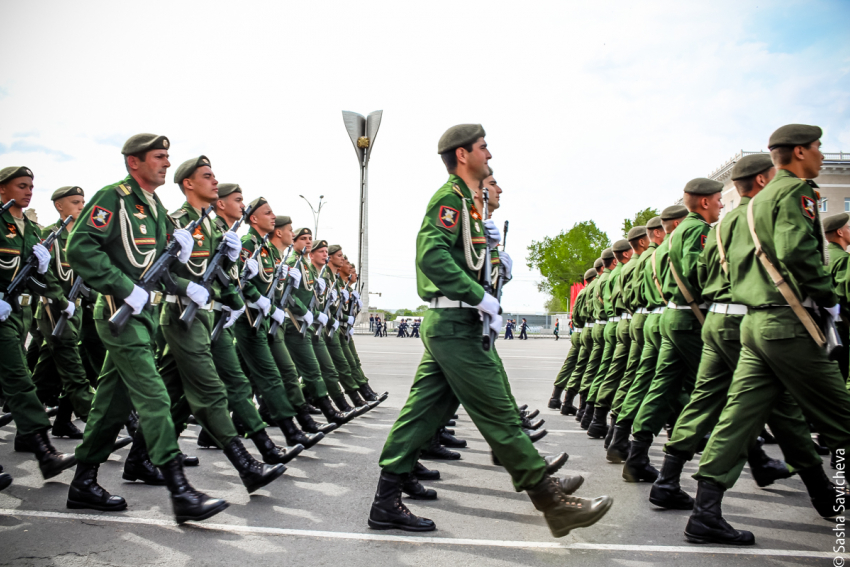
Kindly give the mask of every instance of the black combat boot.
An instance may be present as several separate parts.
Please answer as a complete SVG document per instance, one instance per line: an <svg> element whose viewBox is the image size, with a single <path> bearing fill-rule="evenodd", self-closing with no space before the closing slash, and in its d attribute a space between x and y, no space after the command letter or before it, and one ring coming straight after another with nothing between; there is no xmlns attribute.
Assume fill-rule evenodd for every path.
<svg viewBox="0 0 850 567"><path fill-rule="evenodd" d="M667 453L664 459L659 477L652 486L649 497L651 503L662 508L680 510L692 510L694 506L694 500L680 488L680 479L686 459Z"/></svg>
<svg viewBox="0 0 850 567"><path fill-rule="evenodd" d="M721 503L724 491L722 487L710 481L700 480L698 484L697 494L693 510L684 532L687 541L694 543L717 543L742 546L755 544L754 535L750 531L736 530L725 521L722 516Z"/></svg>
<svg viewBox="0 0 850 567"><path fill-rule="evenodd" d="M71 439L83 439L83 433L73 424L72 419L73 407L69 397L64 397L59 400L58 410L51 432L52 436L57 437L63 437Z"/></svg>
<svg viewBox="0 0 850 567"><path fill-rule="evenodd" d="M358 390L353 390L347 393L347 394L355 407L361 407L366 406L370 410L378 406L381 403L376 400L372 402L368 402L362 398Z"/></svg>
<svg viewBox="0 0 850 567"><path fill-rule="evenodd" d="M560 413L567 416L572 415L576 415L578 410L573 403L574 400L577 393L576 391L571 389L567 389L566 393L565 398L561 406Z"/></svg>
<svg viewBox="0 0 850 567"><path fill-rule="evenodd" d="M7 488L11 485L13 480L12 476L7 473L4 473L1 465L0 467L0 491L1 491Z"/></svg>
<svg viewBox="0 0 850 567"><path fill-rule="evenodd" d="M402 475L398 475L382 471L375 496L372 504L368 521L369 527L373 529L397 529L416 532L433 531L436 527L432 520L415 516L404 504L401 497L403 484L405 480Z"/></svg>
<svg viewBox="0 0 850 567"><path fill-rule="evenodd" d="M126 429L128 434L131 439L134 438L139 426L139 421L137 412L132 409L125 424Z"/></svg>
<svg viewBox="0 0 850 567"><path fill-rule="evenodd" d="M467 447L467 441L465 440L459 439L453 435L446 432L445 428L441 428L439 431L439 440L440 444L447 447L456 448L463 448Z"/></svg>
<svg viewBox="0 0 850 567"><path fill-rule="evenodd" d="M349 405L344 395L341 394L332 398L333 401L341 413L353 412L354 417L358 417L371 409L368 405L363 405L355 408Z"/></svg>
<svg viewBox="0 0 850 567"><path fill-rule="evenodd" d="M310 415L322 415L322 411L317 408L309 402L307 402L306 407Z"/></svg>
<svg viewBox="0 0 850 567"><path fill-rule="evenodd" d="M749 450L747 459L754 479L759 487L765 487L774 483L775 481L791 477L793 474L782 461L770 458L764 451L761 445L762 441L756 441Z"/></svg>
<svg viewBox="0 0 850 567"><path fill-rule="evenodd" d="M560 409L562 406L562 402L561 397L565 388L555 386L551 397L548 403L548 407L551 409Z"/></svg>
<svg viewBox="0 0 850 567"><path fill-rule="evenodd" d="M15 450L18 451L34 453L39 463L39 468L45 480L55 477L63 471L75 465L77 461L73 454L58 453L49 441L46 430L23 436L16 436L15 441Z"/></svg>
<svg viewBox="0 0 850 567"><path fill-rule="evenodd" d="M385 401L389 395L388 391L380 394L377 394L371 387L368 382L362 386L373 396L376 397L377 400L381 402Z"/></svg>
<svg viewBox="0 0 850 567"><path fill-rule="evenodd" d="M102 511L120 511L127 508L127 502L121 497L112 495L97 483L98 464L78 463L73 480L70 485L66 506L70 509L92 509Z"/></svg>
<svg viewBox="0 0 850 567"><path fill-rule="evenodd" d="M151 462L146 447L146 443L142 433L137 432L132 446L125 461L122 477L124 480L131 481L140 480L146 484L158 486L165 485L165 479L155 466Z"/></svg>
<svg viewBox="0 0 850 567"><path fill-rule="evenodd" d="M314 421L309 410L309 404L306 404L297 409L296 418L304 432L315 434L322 433L323 435L331 432L336 429L337 429L338 425L334 423L320 424ZM305 448L309 448L309 446L305 444ZM287 443L292 444L288 439Z"/></svg>
<svg viewBox="0 0 850 567"><path fill-rule="evenodd" d="M541 482L527 491L530 498L536 509L542 511L553 536L557 538L565 536L573 529L592 525L604 516L614 501L608 496L599 497L592 500L574 497L565 492L563 481L551 476L546 475Z"/></svg>
<svg viewBox="0 0 850 567"><path fill-rule="evenodd" d="M580 403L574 418L577 422L581 422L581 421L586 410L587 401L586 400L587 396L586 392L579 394L579 399Z"/></svg>
<svg viewBox="0 0 850 567"><path fill-rule="evenodd" d="M764 427L762 431L759 435L763 440L765 444L777 444L775 437Z"/></svg>
<svg viewBox="0 0 850 567"><path fill-rule="evenodd" d="M113 448L112 452L116 452L117 450L129 445L133 442L133 438L126 436L118 436L114 444L113 443Z"/></svg>
<svg viewBox="0 0 850 567"><path fill-rule="evenodd" d="M325 418L329 423L333 423L341 426L347 423L356 417L355 412L354 411L342 413L337 412L333 407L330 399L327 395L317 400L317 405L322 412Z"/></svg>
<svg viewBox="0 0 850 567"><path fill-rule="evenodd" d="M545 420L541 419L534 421L530 417L525 417L521 415L521 426L525 429L535 431L539 429L545 424Z"/></svg>
<svg viewBox="0 0 850 567"><path fill-rule="evenodd" d="M625 423L621 425L619 424L614 425L612 439L606 454L606 458L609 462L616 463L620 463L625 462L628 457L630 448L630 444L629 440L631 427L631 423Z"/></svg>
<svg viewBox="0 0 850 567"><path fill-rule="evenodd" d="M269 484L278 478L285 472L286 468L283 464L270 465L261 463L250 455L238 437L233 439L224 449L225 455L239 473L241 479L249 494Z"/></svg>
<svg viewBox="0 0 850 567"><path fill-rule="evenodd" d="M261 454L265 463L270 465L281 464L285 464L293 459L304 450L304 446L298 443L288 448L279 447L272 441L264 429L249 436Z"/></svg>
<svg viewBox="0 0 850 567"><path fill-rule="evenodd" d="M520 410L520 415L522 419L532 420L540 414L539 409L535 409L530 411L526 410Z"/></svg>
<svg viewBox="0 0 850 567"><path fill-rule="evenodd" d="M229 504L222 499L212 498L201 492L194 489L189 483L185 476L182 463L182 458L178 456L159 468L165 478L171 497L174 514L178 523L183 523L187 521L199 521L207 519L227 508Z"/></svg>
<svg viewBox="0 0 850 567"><path fill-rule="evenodd" d="M13 417L11 413L7 412L8 413L0 413L0 427L6 426L7 425L13 421Z"/></svg>
<svg viewBox="0 0 850 567"><path fill-rule="evenodd" d="M535 431L526 429L523 429L524 433L528 436L533 443L535 443L547 435L548 431L544 429L539 430Z"/></svg>
<svg viewBox="0 0 850 567"><path fill-rule="evenodd" d="M604 439L606 436L608 431L608 427L606 423L608 413L610 408L605 406L599 406L594 408L594 414L589 425L587 432L588 437L595 439Z"/></svg>
<svg viewBox="0 0 850 567"><path fill-rule="evenodd" d="M381 403L381 400L378 399L376 395L367 390L366 386L359 386L358 391L362 398L372 405L372 407L375 407Z"/></svg>
<svg viewBox="0 0 850 567"><path fill-rule="evenodd" d="M585 410L580 423L580 427L584 430L588 430L593 417L595 413L595 402L586 402Z"/></svg>
<svg viewBox="0 0 850 567"><path fill-rule="evenodd" d="M220 449L216 444L212 437L205 429L201 428L201 430L198 436L197 443L198 447L209 449Z"/></svg>
<svg viewBox="0 0 850 567"><path fill-rule="evenodd" d="M423 500L437 500L437 493L434 489L427 488L422 485L414 474L409 474L407 475L401 475L403 481L402 486L402 492L412 499Z"/></svg>
<svg viewBox="0 0 850 567"><path fill-rule="evenodd" d="M546 470L547 474L552 475L556 473L568 460L569 456L565 451L557 455L544 457L544 461L546 462Z"/></svg>
<svg viewBox="0 0 850 567"><path fill-rule="evenodd" d="M607 433L605 437L604 445L604 449L607 451L613 438L614 428L616 422L617 416L612 413L609 417L609 421Z"/></svg>
<svg viewBox="0 0 850 567"><path fill-rule="evenodd" d="M421 452L422 458L441 460L457 460L461 458L460 453L451 451L442 445L439 440L439 431L432 438L429 446Z"/></svg>
<svg viewBox="0 0 850 567"><path fill-rule="evenodd" d="M631 443L629 454L624 466L622 476L627 482L655 482L659 475L658 470L651 466L648 454L651 443L634 439Z"/></svg>
<svg viewBox="0 0 850 567"><path fill-rule="evenodd" d="M806 487L812 503L817 512L824 520L835 521L845 514L836 510L845 510L850 492L847 487L836 487L825 474L821 465L798 471L798 473Z"/></svg>
<svg viewBox="0 0 850 567"><path fill-rule="evenodd" d="M283 433L287 444L291 446L302 445L305 449L309 449L324 438L325 433L321 431L314 433L306 433L300 430L295 424L291 418L287 418L276 423Z"/></svg>
<svg viewBox="0 0 850 567"><path fill-rule="evenodd" d="M417 461L412 474L414 474L418 478L422 480L428 480L435 481L440 479L440 475L439 471L426 468L421 462Z"/></svg>

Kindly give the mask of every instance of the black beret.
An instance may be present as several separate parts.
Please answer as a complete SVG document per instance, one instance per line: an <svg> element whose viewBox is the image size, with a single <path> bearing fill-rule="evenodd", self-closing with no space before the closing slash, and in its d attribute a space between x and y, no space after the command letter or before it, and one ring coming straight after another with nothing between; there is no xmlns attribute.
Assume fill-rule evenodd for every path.
<svg viewBox="0 0 850 567"><path fill-rule="evenodd" d="M629 230L627 237L628 242L629 241L641 238L646 236L646 232L647 226L636 226Z"/></svg>
<svg viewBox="0 0 850 567"><path fill-rule="evenodd" d="M772 150L776 147L786 146L787 147L804 146L821 138L822 136L822 128L815 126L800 124L790 124L781 127L774 132L770 137L768 144L768 148Z"/></svg>
<svg viewBox="0 0 850 567"><path fill-rule="evenodd" d="M341 246L337 244L333 244L335 245L331 245L328 247L328 251L329 255L332 255L342 250Z"/></svg>
<svg viewBox="0 0 850 567"><path fill-rule="evenodd" d="M744 157L736 163L732 170L731 179L736 180L755 176L768 170L774 166L773 162L769 154L765 153L748 155Z"/></svg>
<svg viewBox="0 0 850 567"><path fill-rule="evenodd" d="M600 258L598 258L594 263L594 268L598 270L598 269L603 267L604 264L602 259Z"/></svg>
<svg viewBox="0 0 850 567"><path fill-rule="evenodd" d="M649 220L646 225L646 230L658 229L662 228L662 220L661 216L656 216Z"/></svg>
<svg viewBox="0 0 850 567"><path fill-rule="evenodd" d="M662 221L669 220L674 220L682 218L688 215L689 211L685 206L681 205L675 205L668 207L663 210L660 217Z"/></svg>
<svg viewBox="0 0 850 567"><path fill-rule="evenodd" d="M182 163L177 169L174 176L174 182L179 185L180 185L183 180L190 177L199 167L208 166L212 166L209 160L206 156L202 155L198 157L190 159Z"/></svg>
<svg viewBox="0 0 850 567"><path fill-rule="evenodd" d="M623 252L630 251L631 247L628 240L620 240L615 242L612 247L612 251L621 253Z"/></svg>
<svg viewBox="0 0 850 567"><path fill-rule="evenodd" d="M601 258L604 262L604 260L609 260L614 259L613 249L611 248L607 248L602 251L601 256Z"/></svg>
<svg viewBox="0 0 850 567"><path fill-rule="evenodd" d="M84 196L84 192L83 189L77 186L65 186L56 190L52 195L50 200L55 201L66 196L77 195Z"/></svg>
<svg viewBox="0 0 850 567"><path fill-rule="evenodd" d="M292 223L290 216L276 216L275 221L274 228L280 228Z"/></svg>
<svg viewBox="0 0 850 567"><path fill-rule="evenodd" d="M461 124L449 128L441 137L438 143L438 154L440 154L474 142L479 138L486 135L483 127L479 124Z"/></svg>
<svg viewBox="0 0 850 567"><path fill-rule="evenodd" d="M322 248L324 248L328 247L328 242L325 240L316 240L318 241L314 241L311 248L311 252L315 252Z"/></svg>
<svg viewBox="0 0 850 567"><path fill-rule="evenodd" d="M220 183L218 186L218 197L220 198L225 197L235 192L242 193L241 187L237 184L233 183Z"/></svg>
<svg viewBox="0 0 850 567"><path fill-rule="evenodd" d="M264 205L268 203L266 199L263 197L259 197L248 204L250 208L251 206L252 212L256 212L257 209Z"/></svg>
<svg viewBox="0 0 850 567"><path fill-rule="evenodd" d="M590 268L592 269L589 269L585 272L584 277L585 281L589 281L596 277L598 274L596 269L594 268Z"/></svg>
<svg viewBox="0 0 850 567"><path fill-rule="evenodd" d="M311 235L312 237L312 232L310 228L304 227L305 228L300 228L294 231L294 240L296 240L300 237L304 235Z"/></svg>
<svg viewBox="0 0 850 567"><path fill-rule="evenodd" d="M34 179L34 175L29 168L22 166L10 166L0 170L0 183L5 183L10 180L18 177L22 177L26 176Z"/></svg>
<svg viewBox="0 0 850 567"><path fill-rule="evenodd" d="M684 188L684 192L687 193L699 195L713 195L723 190L723 183L705 178L695 178L688 182Z"/></svg>
<svg viewBox="0 0 850 567"><path fill-rule="evenodd" d="M158 149L168 149L170 145L168 138L164 136L159 136L154 134L142 133L130 137L125 143L122 149L122 154L126 156L145 152Z"/></svg>
<svg viewBox="0 0 850 567"><path fill-rule="evenodd" d="M850 216L846 213L840 213L826 218L822 220L823 228L824 232L831 232L842 228L847 225L850 220Z"/></svg>

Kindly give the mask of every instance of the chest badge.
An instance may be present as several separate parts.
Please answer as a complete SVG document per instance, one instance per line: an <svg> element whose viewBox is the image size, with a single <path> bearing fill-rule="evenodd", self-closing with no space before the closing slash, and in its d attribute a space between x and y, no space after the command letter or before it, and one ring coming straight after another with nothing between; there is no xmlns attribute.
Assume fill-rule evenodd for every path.
<svg viewBox="0 0 850 567"><path fill-rule="evenodd" d="M5 235L6 238L11 239L15 238L17 235L17 228L15 224L11 223L7 223L7 229L9 233Z"/></svg>
<svg viewBox="0 0 850 567"><path fill-rule="evenodd" d="M196 241L196 245L198 246L202 246L205 239L202 230L200 226L198 226L193 233L193 237Z"/></svg>
<svg viewBox="0 0 850 567"><path fill-rule="evenodd" d="M141 234L146 235L147 233L147 228L145 224L141 224L139 227L139 232L140 230Z"/></svg>
<svg viewBox="0 0 850 567"><path fill-rule="evenodd" d="M133 216L140 220L146 219L146 215L144 213L144 206L140 204L135 205L135 206L138 212L133 214ZM145 234L144 230L142 233Z"/></svg>

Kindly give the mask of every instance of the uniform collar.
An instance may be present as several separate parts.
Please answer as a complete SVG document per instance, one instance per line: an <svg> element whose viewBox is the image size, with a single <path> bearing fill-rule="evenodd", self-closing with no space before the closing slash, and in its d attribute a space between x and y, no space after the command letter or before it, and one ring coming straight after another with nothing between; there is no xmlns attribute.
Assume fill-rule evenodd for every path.
<svg viewBox="0 0 850 567"><path fill-rule="evenodd" d="M146 195L147 192L142 189L138 183L132 176L128 174L123 183L129 186L141 201L149 205L149 201ZM157 204L157 218L159 218L159 214L167 215L168 214L161 202L157 194L154 192L149 194L151 194Z"/></svg>
<svg viewBox="0 0 850 567"><path fill-rule="evenodd" d="M752 198L753 197L745 196L740 198L742 199L741 200L737 208L743 207L748 205L748 204Z"/></svg>
<svg viewBox="0 0 850 567"><path fill-rule="evenodd" d="M455 174L450 174L449 178L449 182L453 184L453 185L457 185L463 194L467 199L472 199L472 195L471 191L466 184L464 180Z"/></svg>
<svg viewBox="0 0 850 567"><path fill-rule="evenodd" d="M687 218L691 218L697 220L706 224L709 224L699 213L695 212L689 212Z"/></svg>

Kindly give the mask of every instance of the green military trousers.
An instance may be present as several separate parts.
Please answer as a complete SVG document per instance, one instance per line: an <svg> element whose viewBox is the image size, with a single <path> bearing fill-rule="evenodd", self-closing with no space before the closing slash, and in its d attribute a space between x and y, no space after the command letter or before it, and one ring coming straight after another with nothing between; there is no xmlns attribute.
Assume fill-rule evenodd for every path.
<svg viewBox="0 0 850 567"><path fill-rule="evenodd" d="M630 346L626 367L623 375L617 387L611 407L611 411L614 416L618 415L636 375L644 346L644 326L648 315L645 313L635 313L632 318L629 324Z"/></svg>
<svg viewBox="0 0 850 567"><path fill-rule="evenodd" d="M603 336L604 345L598 368L596 374L592 379L591 386L588 393L587 401L595 403L602 383L607 374L609 368L612 361L617 342L617 333L619 322L609 320L605 325Z"/></svg>
<svg viewBox="0 0 850 567"><path fill-rule="evenodd" d="M288 397L290 404L297 410L306 404L301 381L300 380L298 370L287 348L284 338L284 326L279 326L274 335L269 335L269 348L276 364ZM266 327L270 327L270 323Z"/></svg>
<svg viewBox="0 0 850 567"><path fill-rule="evenodd" d="M600 384L595 401L596 407L611 408L620 383L626 371L631 350L630 319L622 318L616 325L616 339L614 351L607 373Z"/></svg>
<svg viewBox="0 0 850 567"><path fill-rule="evenodd" d="M556 378L554 385L555 387L566 388L569 381L577 365L581 349L581 332L577 329L570 338L571 344L570 349L563 365L559 373Z"/></svg>
<svg viewBox="0 0 850 567"><path fill-rule="evenodd" d="M361 386L369 382L368 378L362 368L362 365L358 354L356 349L354 337L351 335L349 335L350 341L346 341L343 337L343 341L347 342L348 348L353 358L356 362L356 365L359 377L358 382Z"/></svg>
<svg viewBox="0 0 850 567"><path fill-rule="evenodd" d="M588 393L599 369L599 367L605 346L605 341L604 337L606 324L604 322L594 324L590 338L591 342L591 348L588 360L582 378L580 385L580 392Z"/></svg>
<svg viewBox="0 0 850 567"><path fill-rule="evenodd" d="M85 303L81 306L82 318L80 329L80 340L79 349L86 374L90 384L93 388L97 388L97 381L104 363L106 354L106 350L98 334L93 316L93 304Z"/></svg>
<svg viewBox="0 0 850 567"><path fill-rule="evenodd" d="M284 327L284 338L286 347L302 378L307 395L315 399L321 398L329 395L328 389L323 378L323 372L313 347L310 328L306 331L306 335L302 336L291 319L286 319ZM298 324L304 325L303 321Z"/></svg>
<svg viewBox="0 0 850 567"><path fill-rule="evenodd" d="M24 345L32 320L32 306L24 306L19 313L12 312L6 320L0 324L0 376L0 387L12 414L19 435L27 435L48 429L50 424L43 406L38 397L26 359Z"/></svg>
<svg viewBox="0 0 850 567"><path fill-rule="evenodd" d="M694 387L703 345L701 334L701 325L691 310L673 309L668 307L661 316L661 329L662 339L655 371L655 375L634 421L632 430L635 440L650 442L664 427L683 391L690 394Z"/></svg>
<svg viewBox="0 0 850 567"><path fill-rule="evenodd" d="M422 446L446 420L450 409L461 403L502 464L510 474L516 491L532 488L545 476L545 462L522 429L519 413L514 400L507 389L494 351L484 351L481 345L481 329L477 311L473 309L431 309L425 315L421 329L425 351L421 360L408 398L389 434L378 464L386 471L397 474L410 473L415 466Z"/></svg>
<svg viewBox="0 0 850 567"><path fill-rule="evenodd" d="M344 393L340 383L340 377L329 351L323 333L316 335L314 331L308 331L312 345L312 348L321 370L321 374L329 395L332 397L340 396Z"/></svg>
<svg viewBox="0 0 850 567"><path fill-rule="evenodd" d="M94 393L83 365L79 346L80 328L82 321L82 313L78 306L73 317L69 318L61 337L52 337L54 322L59 320L60 312L48 304L43 304L40 311L42 315L38 320L38 326L44 340L33 375L33 379L38 389L42 391L42 381L51 382L47 378L54 373L49 369L52 365L61 382L62 397L71 402L74 412L83 422L87 421ZM49 308L53 322L48 317L47 312Z"/></svg>
<svg viewBox="0 0 850 567"><path fill-rule="evenodd" d="M677 420L671 439L664 447L664 451L689 461L693 458L703 438L713 430L725 405L735 369L741 353L740 328L743 316L709 312L701 332L704 344L695 386L689 401ZM814 448L808 425L801 411L786 390L779 398L768 421L788 463L794 471L821 465L821 460ZM742 467L747 455L744 451L735 467ZM751 445L756 439L757 431L752 438Z"/></svg>
<svg viewBox="0 0 850 567"><path fill-rule="evenodd" d="M582 330L580 334L575 340L576 344L581 347L578 356L575 368L567 383L567 389L572 391L579 392L584 374L593 348L592 333L592 327L585 326Z"/></svg>
<svg viewBox="0 0 850 567"><path fill-rule="evenodd" d="M338 333L340 345L343 354L350 367L352 376L358 387L361 387L368 382L360 366L359 358L357 358L354 350L353 349L354 342L352 337L343 333Z"/></svg>
<svg viewBox="0 0 850 567"><path fill-rule="evenodd" d="M657 364L658 356L662 341L660 327L662 313L648 313L643 327L644 345L634 378L618 412L617 424L623 426L629 426L634 422L644 398L653 380Z"/></svg>
<svg viewBox="0 0 850 567"><path fill-rule="evenodd" d="M214 322L214 312L210 310L199 310L191 327L185 331L179 321L182 310L181 306L175 303L164 304L160 322L166 345L161 354L159 362L159 370L170 396L172 407L172 418L179 432L185 429L189 415L193 415L204 429L213 439L219 448L224 448L238 435L229 413L227 390L216 370L211 351L210 337ZM141 424L144 429L145 423L142 418Z"/></svg>
<svg viewBox="0 0 850 567"><path fill-rule="evenodd" d="M141 314L131 317L120 335L113 338L106 319L96 319L97 331L107 351L82 442L74 451L79 462L90 464L98 464L106 461L112 450L119 432L123 427L132 408L136 410L143 425L143 434L151 462L157 466L165 465L180 454L171 414L169 394L157 369L155 359L154 334L158 325L153 310L146 308ZM98 305L99 309L107 310L106 306Z"/></svg>
<svg viewBox="0 0 850 567"><path fill-rule="evenodd" d="M786 391L816 428L832 451L843 450L845 455L850 448L850 424L847 419L847 409L850 405L850 397L837 363L828 359L824 350L819 348L788 306L756 310L750 309L741 324L741 352L728 394L728 399L704 452L695 479L712 481L728 489L734 485L743 466L742 451L746 450L747 441L756 435L766 421L773 427L771 412L776 408L783 409L783 395Z"/></svg>
<svg viewBox="0 0 850 567"><path fill-rule="evenodd" d="M323 340L330 355L339 377L339 382L345 392L349 393L356 392L359 386L354 376L356 372L349 364L341 345L341 337L337 331L331 339L323 334Z"/></svg>
<svg viewBox="0 0 850 567"><path fill-rule="evenodd" d="M251 383L262 398L268 408L272 420L279 421L294 417L296 413L288 395L277 362L272 353L268 331L268 322L265 320L259 331L255 332L248 317L244 316L238 319L231 328L236 341L236 348L247 369L247 374Z"/></svg>

